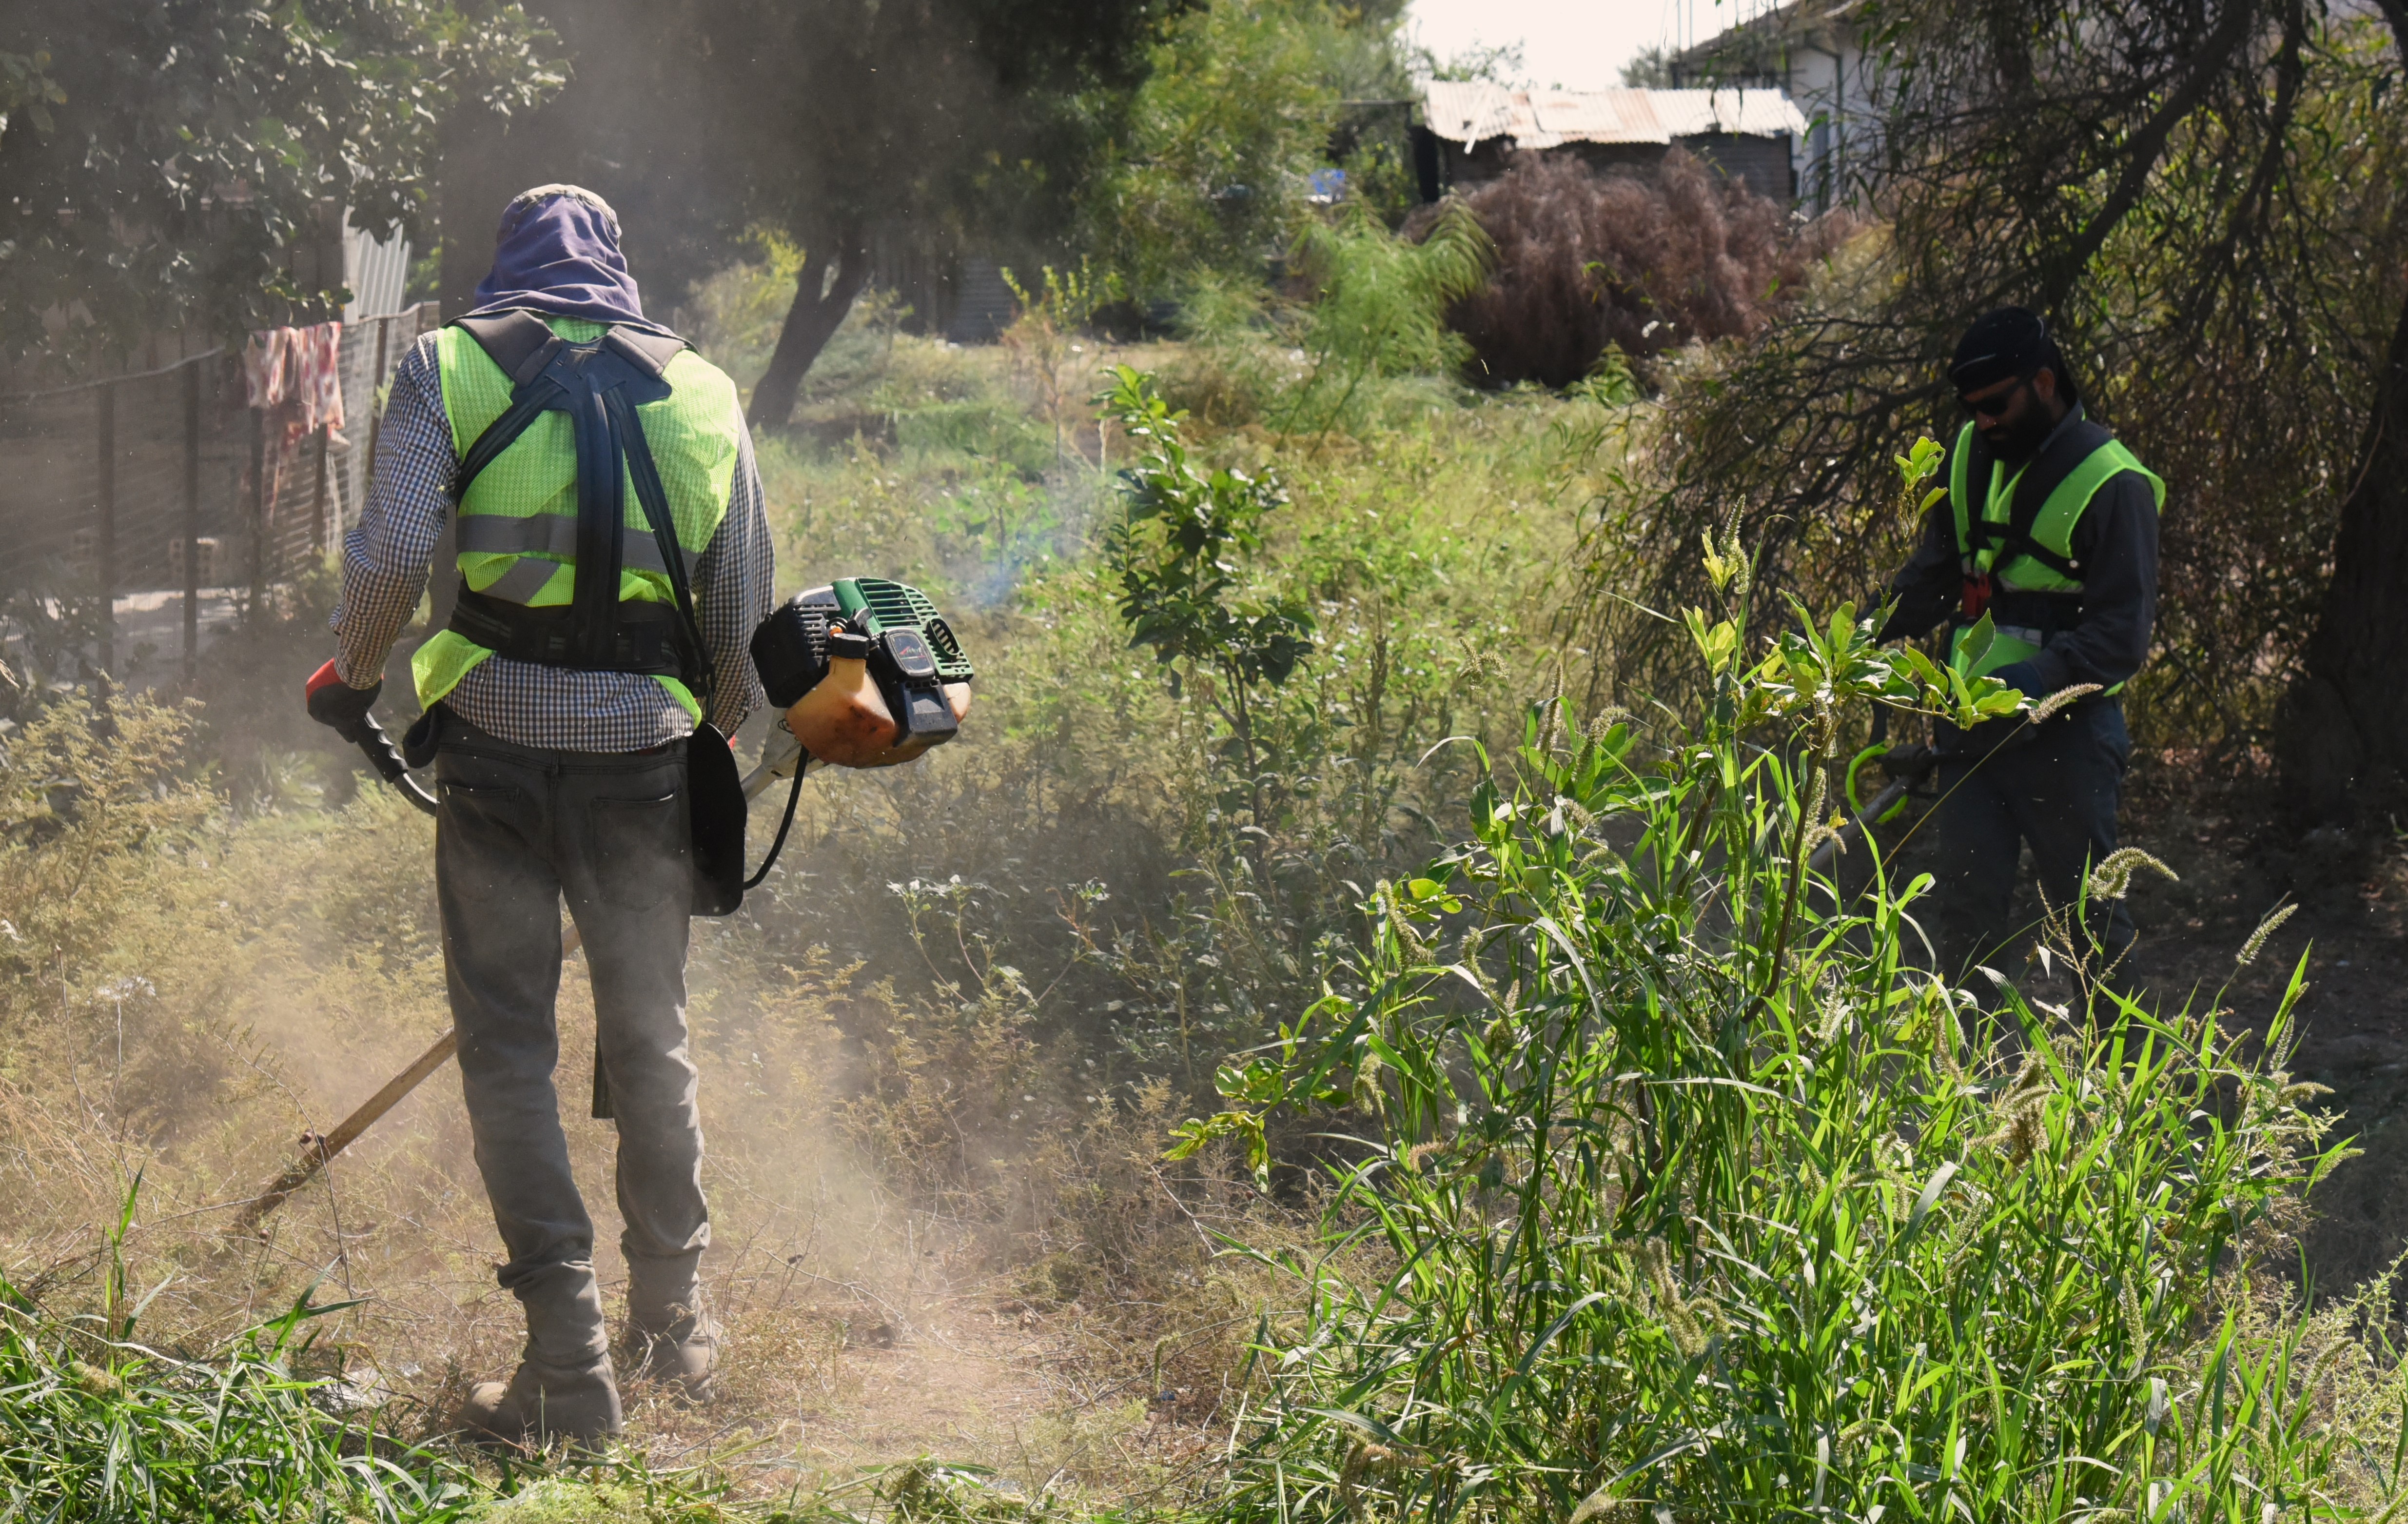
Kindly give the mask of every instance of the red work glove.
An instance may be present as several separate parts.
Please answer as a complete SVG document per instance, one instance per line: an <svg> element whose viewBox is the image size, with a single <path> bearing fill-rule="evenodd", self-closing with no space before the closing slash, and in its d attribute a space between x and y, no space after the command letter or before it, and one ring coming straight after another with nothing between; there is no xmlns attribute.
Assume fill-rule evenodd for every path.
<svg viewBox="0 0 2408 1524"><path fill-rule="evenodd" d="M366 719L380 692L381 681L365 689L353 687L341 678L333 660L328 660L308 678L305 691L306 708L312 718L335 729L347 740L357 742L363 722Z"/></svg>

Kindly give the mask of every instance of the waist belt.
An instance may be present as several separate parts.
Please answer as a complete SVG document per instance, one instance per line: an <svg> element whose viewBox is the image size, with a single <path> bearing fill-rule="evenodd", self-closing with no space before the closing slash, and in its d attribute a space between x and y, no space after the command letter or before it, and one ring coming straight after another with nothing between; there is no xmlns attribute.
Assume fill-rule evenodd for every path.
<svg viewBox="0 0 2408 1524"><path fill-rule="evenodd" d="M699 686L705 670L700 653L693 648L684 619L675 605L637 601L620 602L610 645L596 653L582 642L573 605L532 608L490 597L463 585L448 629L509 659L538 665L673 677L692 687Z"/></svg>

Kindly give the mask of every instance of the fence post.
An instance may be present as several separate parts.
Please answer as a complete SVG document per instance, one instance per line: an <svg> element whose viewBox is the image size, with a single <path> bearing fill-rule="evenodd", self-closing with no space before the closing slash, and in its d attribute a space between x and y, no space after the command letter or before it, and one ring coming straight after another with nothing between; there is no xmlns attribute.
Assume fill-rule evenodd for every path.
<svg viewBox="0 0 2408 1524"><path fill-rule="evenodd" d="M361 475L362 483L361 499L365 503L368 485L372 482L376 453L380 433L381 410L377 402L377 393L386 382L386 365L392 316L379 317L375 365L366 395L369 414L366 437L366 465Z"/></svg>
<svg viewBox="0 0 2408 1524"><path fill-rule="evenodd" d="M268 423L266 410L254 408L251 412L254 422L251 453L251 471L253 486L251 522L251 613L259 613L266 577L267 553L267 515L266 445Z"/></svg>
<svg viewBox="0 0 2408 1524"><path fill-rule="evenodd" d="M317 432L316 469L314 475L312 520L315 549L322 555L330 544L327 521L327 496L331 426L322 424Z"/></svg>
<svg viewBox="0 0 2408 1524"><path fill-rule="evenodd" d="M104 383L97 389L95 572L99 586L98 665L103 672L114 675L114 625L116 468L116 389L114 383Z"/></svg>
<svg viewBox="0 0 2408 1524"><path fill-rule="evenodd" d="M200 362L191 360L183 367L182 386L183 422L183 503L184 576L183 622L184 675L188 681L196 676L200 573L198 560L201 525L200 475Z"/></svg>

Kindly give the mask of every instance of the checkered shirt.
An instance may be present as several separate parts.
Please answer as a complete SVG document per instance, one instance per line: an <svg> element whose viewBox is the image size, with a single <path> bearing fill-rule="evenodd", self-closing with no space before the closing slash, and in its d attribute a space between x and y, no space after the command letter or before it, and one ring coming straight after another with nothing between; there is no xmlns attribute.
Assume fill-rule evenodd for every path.
<svg viewBox="0 0 2408 1524"><path fill-rule="evenodd" d="M459 467L442 398L435 334L422 336L395 371L380 435L369 496L357 526L345 537L341 598L331 622L338 640L337 672L355 686L381 673L388 652L416 610L447 515L456 502ZM477 665L443 700L460 717L504 740L533 747L595 753L639 751L684 737L694 727L686 710L652 677L526 664L495 655ZM727 735L766 700L749 656L748 639L774 604L773 550L752 443L740 413L736 420L740 450L725 518L690 572L695 612L718 680L709 718Z"/></svg>

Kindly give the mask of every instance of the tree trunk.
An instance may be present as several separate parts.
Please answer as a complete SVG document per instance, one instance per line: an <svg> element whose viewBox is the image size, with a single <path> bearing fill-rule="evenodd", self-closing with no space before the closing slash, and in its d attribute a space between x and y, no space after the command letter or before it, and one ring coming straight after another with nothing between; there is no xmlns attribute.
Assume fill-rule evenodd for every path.
<svg viewBox="0 0 2408 1524"><path fill-rule="evenodd" d="M2359 787L2408 770L2408 302L2404 302L2380 376L2356 476L2344 501L2333 553L2333 573L2306 657L2307 675L2286 697L2278 725L2278 753L2286 780L2314 816L2330 820L2350 816ZM2408 64L2408 3L2378 0L2404 62Z"/></svg>
<svg viewBox="0 0 2408 1524"><path fill-rule="evenodd" d="M783 424L791 414L802 379L843 320L867 280L869 262L866 240L856 229L839 238L833 262L807 254L797 277L796 294L769 362L754 388L748 415L754 429Z"/></svg>
<svg viewBox="0 0 2408 1524"><path fill-rule="evenodd" d="M2383 368L2356 481L2344 503L2333 552L2333 568L2317 627L2307 651L2307 677L2286 698L2281 724L2281 754L2286 779L2314 813L2327 819L2346 814L2354 786L2391 770L2408 772L2408 687L2400 678L2408 669L2408 306L2404 306Z"/></svg>

